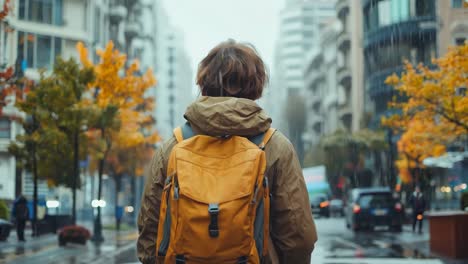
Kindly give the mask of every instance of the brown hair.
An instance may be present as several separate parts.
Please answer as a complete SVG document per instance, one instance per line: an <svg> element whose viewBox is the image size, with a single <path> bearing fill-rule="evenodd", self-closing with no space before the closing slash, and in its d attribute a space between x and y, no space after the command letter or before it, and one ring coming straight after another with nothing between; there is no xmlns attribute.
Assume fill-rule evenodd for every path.
<svg viewBox="0 0 468 264"><path fill-rule="evenodd" d="M263 89L268 79L264 63L253 46L254 45L237 43L233 40L229 40L221 43L210 51L208 55L200 62L197 74L197 84L200 88L203 96L229 96L254 100L259 99L262 95Z"/></svg>

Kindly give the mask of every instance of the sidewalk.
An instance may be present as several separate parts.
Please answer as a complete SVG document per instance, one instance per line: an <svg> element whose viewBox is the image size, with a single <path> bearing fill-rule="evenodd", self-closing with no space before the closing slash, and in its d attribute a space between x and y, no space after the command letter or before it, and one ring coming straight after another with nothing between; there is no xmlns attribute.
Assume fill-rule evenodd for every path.
<svg viewBox="0 0 468 264"><path fill-rule="evenodd" d="M430 256L434 258L439 259L445 264L464 264L468 263L468 259L461 260L457 260L446 257L438 254L430 250L430 244L429 223L424 221L423 230L423 234L413 233L411 225L406 225L403 227L403 231L401 235L401 238L403 242L402 246L414 252L415 252L415 257L418 257L418 255L423 255Z"/></svg>
<svg viewBox="0 0 468 264"><path fill-rule="evenodd" d="M127 231L103 230L104 243L96 244L90 241L84 246L80 245L70 244L64 247L59 247L58 243L57 234L49 234L36 237L31 237L31 230L27 230L26 237L27 242L21 242L17 241L16 234L12 233L7 242L0 242L0 263L18 264L59 263L90 263L99 262L100 259L117 255L122 250L129 250L126 248L135 248L135 242L137 235L136 230Z"/></svg>

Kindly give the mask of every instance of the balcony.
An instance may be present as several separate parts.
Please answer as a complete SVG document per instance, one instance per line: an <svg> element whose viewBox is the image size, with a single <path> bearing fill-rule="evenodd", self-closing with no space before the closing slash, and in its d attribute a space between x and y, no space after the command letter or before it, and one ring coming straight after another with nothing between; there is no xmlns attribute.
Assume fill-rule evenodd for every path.
<svg viewBox="0 0 468 264"><path fill-rule="evenodd" d="M138 22L134 21L128 21L125 25L125 29L124 34L125 32L125 37L127 40L131 40L135 38L139 35L141 31L141 27Z"/></svg>
<svg viewBox="0 0 468 264"><path fill-rule="evenodd" d="M350 69L346 66L340 66L342 67L338 68L337 75L337 79L338 83L342 85L344 87L350 87L351 83L351 73Z"/></svg>
<svg viewBox="0 0 468 264"><path fill-rule="evenodd" d="M112 6L109 11L109 17L110 23L114 25L118 25L124 20L127 15L127 9L122 5L115 5L117 6Z"/></svg>
<svg viewBox="0 0 468 264"><path fill-rule="evenodd" d="M337 15L338 17L342 16L345 12L349 12L349 0L338 0L335 6L335 11L336 9ZM353 1L355 0L350 0Z"/></svg>
<svg viewBox="0 0 468 264"><path fill-rule="evenodd" d="M353 118L352 111L350 110L344 109L339 111L339 116L343 126L347 131L351 131L352 130L352 126Z"/></svg>
<svg viewBox="0 0 468 264"><path fill-rule="evenodd" d="M325 80L325 75L320 72L318 72L314 74L309 78L307 80L307 86L312 88L310 89L312 90L317 89L318 84L323 81ZM320 71L320 69L317 69L317 71Z"/></svg>
<svg viewBox="0 0 468 264"><path fill-rule="evenodd" d="M408 20L386 26L380 27L372 31L368 32L364 34L364 48L367 49L373 48L377 46L382 43L388 42L393 40L394 41L401 39L421 38L426 37L435 39L436 35L437 27L436 16L423 16L421 17L413 17Z"/></svg>
<svg viewBox="0 0 468 264"><path fill-rule="evenodd" d="M344 30L338 35L337 42L337 46L340 51L346 50L350 48L351 41L350 38L350 34L345 30Z"/></svg>
<svg viewBox="0 0 468 264"><path fill-rule="evenodd" d="M367 89L366 89L369 93L371 99L375 98L376 97L388 94L392 92L393 91L393 87L385 84L385 80L388 79L386 78L394 73L398 74L396 75L401 75L403 69L402 65L397 67L380 71L374 73L370 75L369 76L366 80Z"/></svg>
<svg viewBox="0 0 468 264"><path fill-rule="evenodd" d="M315 133L317 134L321 134L322 132L323 121L320 117L316 117L312 122L312 127Z"/></svg>

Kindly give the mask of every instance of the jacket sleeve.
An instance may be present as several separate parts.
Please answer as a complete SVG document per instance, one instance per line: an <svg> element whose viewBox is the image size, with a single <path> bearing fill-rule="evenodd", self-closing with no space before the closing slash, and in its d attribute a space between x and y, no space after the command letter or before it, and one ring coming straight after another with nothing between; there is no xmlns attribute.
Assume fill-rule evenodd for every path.
<svg viewBox="0 0 468 264"><path fill-rule="evenodd" d="M280 143L273 148L281 153L273 169L275 169L272 190L271 223L271 237L278 255L279 263L309 264L311 260L311 256L317 237L316 230L311 211L308 194L298 158L292 145L284 136L280 135L283 140L275 140Z"/></svg>
<svg viewBox="0 0 468 264"><path fill-rule="evenodd" d="M144 264L149 263L153 264L156 263L156 244L159 219L161 198L166 176L167 158L172 147L175 143L175 140L171 140L170 142L166 143L160 148L156 152L151 163L150 171L147 177L142 198L141 207L138 218L138 228L139 234L137 242L137 252L139 260Z"/></svg>

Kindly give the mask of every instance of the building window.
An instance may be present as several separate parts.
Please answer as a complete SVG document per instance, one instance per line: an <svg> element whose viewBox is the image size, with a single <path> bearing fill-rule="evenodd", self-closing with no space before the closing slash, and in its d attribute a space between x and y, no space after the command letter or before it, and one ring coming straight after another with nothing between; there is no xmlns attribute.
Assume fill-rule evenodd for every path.
<svg viewBox="0 0 468 264"><path fill-rule="evenodd" d="M416 15L419 16L434 16L435 14L435 1L433 0L416 0Z"/></svg>
<svg viewBox="0 0 468 264"><path fill-rule="evenodd" d="M101 43L101 12L100 8L96 8L95 10L95 14L94 19L95 19L94 28L94 39L95 43Z"/></svg>
<svg viewBox="0 0 468 264"><path fill-rule="evenodd" d="M18 32L18 58L22 60L22 64L27 65L28 68L42 68L51 69L56 57L61 55L62 47L62 39L54 37L22 32Z"/></svg>
<svg viewBox="0 0 468 264"><path fill-rule="evenodd" d="M62 25L63 7L63 0L19 0L19 19L36 22L48 24L58 25Z"/></svg>
<svg viewBox="0 0 468 264"><path fill-rule="evenodd" d="M10 120L5 118L1 118L0 121L0 138L5 139L10 139L11 133L11 122Z"/></svg>
<svg viewBox="0 0 468 264"><path fill-rule="evenodd" d="M53 39L49 36L42 36L38 35L37 37L37 41L36 48L37 48L36 55L36 63L35 67L40 68L50 68L52 61L52 44L51 39Z"/></svg>
<svg viewBox="0 0 468 264"><path fill-rule="evenodd" d="M410 4L409 0L392 0L391 5L391 19L392 23L397 23L401 21L406 21L409 19L410 15Z"/></svg>
<svg viewBox="0 0 468 264"><path fill-rule="evenodd" d="M463 46L464 45L466 41L466 37L457 37L459 38L455 38L455 45L459 46Z"/></svg>
<svg viewBox="0 0 468 264"><path fill-rule="evenodd" d="M390 13L391 7L391 1L389 0L386 0L378 2L378 22L379 27L390 25L392 21L391 20L391 11Z"/></svg>
<svg viewBox="0 0 468 264"><path fill-rule="evenodd" d="M465 0L452 0L452 8L462 8L463 6L463 1Z"/></svg>

